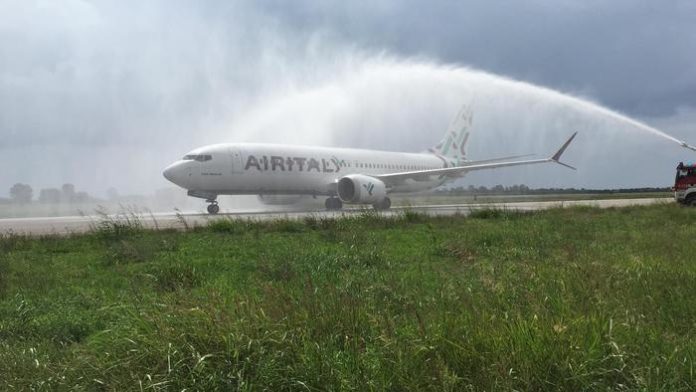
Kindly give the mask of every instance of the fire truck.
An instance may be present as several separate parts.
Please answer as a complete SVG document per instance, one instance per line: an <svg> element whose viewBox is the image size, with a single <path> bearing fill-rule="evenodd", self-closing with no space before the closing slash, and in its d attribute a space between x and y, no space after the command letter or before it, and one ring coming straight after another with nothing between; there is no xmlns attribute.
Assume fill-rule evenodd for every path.
<svg viewBox="0 0 696 392"><path fill-rule="evenodd" d="M692 206L696 206L696 163L686 163L680 162L677 168L675 183L673 188L675 200L679 203Z"/></svg>

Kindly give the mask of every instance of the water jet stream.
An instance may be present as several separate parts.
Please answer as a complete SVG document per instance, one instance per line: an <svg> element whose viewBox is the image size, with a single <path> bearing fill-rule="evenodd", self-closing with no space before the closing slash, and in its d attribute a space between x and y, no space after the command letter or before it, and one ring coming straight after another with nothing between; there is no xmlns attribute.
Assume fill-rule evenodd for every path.
<svg viewBox="0 0 696 392"><path fill-rule="evenodd" d="M462 103L472 102L475 117L495 113L497 124L490 120L487 126L504 126L522 131L515 119L543 124L556 124L561 129L596 122L594 128L612 129L620 124L664 139L695 151L695 147L660 130L591 101L544 87L464 67L441 65L437 63L380 57L362 58L358 56L338 66L334 65L316 80L293 83L294 88L271 95L268 99L234 122L232 129L235 136L250 140L266 139L278 141L279 134L270 132L291 123L299 130L287 141L297 143L354 144L354 139L347 140L343 135L359 133L361 129L374 128L363 137L378 138L374 131L388 129L407 129L413 124L422 127L429 122L421 117L442 115L446 118L457 112ZM613 119L615 126L606 121Z"/></svg>

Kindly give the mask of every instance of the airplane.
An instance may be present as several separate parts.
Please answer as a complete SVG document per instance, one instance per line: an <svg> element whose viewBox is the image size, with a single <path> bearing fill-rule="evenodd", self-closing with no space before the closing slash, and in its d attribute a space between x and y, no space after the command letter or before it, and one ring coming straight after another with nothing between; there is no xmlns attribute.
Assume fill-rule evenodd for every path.
<svg viewBox="0 0 696 392"><path fill-rule="evenodd" d="M472 113L465 106L452 122L441 142L435 147L421 153L394 152L360 149L253 143L214 144L197 148L166 168L163 173L166 179L187 190L188 196L205 199L208 204L207 210L209 214L217 214L220 210L217 200L218 195L254 195L265 196L274 195L326 197L325 206L327 210L340 210L344 203L370 205L380 211L391 207L390 194L397 193L418 192L434 188L464 176L467 172L552 162L575 170L575 168L559 161L561 156L576 136L576 131L550 158L518 160L531 155L519 155L493 159L472 161L466 159L468 142L472 125Z"/></svg>

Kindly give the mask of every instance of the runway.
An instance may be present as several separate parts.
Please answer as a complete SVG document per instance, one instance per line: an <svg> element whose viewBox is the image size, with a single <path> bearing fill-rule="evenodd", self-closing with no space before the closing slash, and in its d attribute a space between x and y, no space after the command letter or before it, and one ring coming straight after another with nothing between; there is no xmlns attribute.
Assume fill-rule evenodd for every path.
<svg viewBox="0 0 696 392"><path fill-rule="evenodd" d="M240 219L269 220L285 218L290 219L300 219L310 216L318 218L333 218L361 213L372 208L349 208L338 211L229 211L213 216L196 212L98 215L90 216L42 217L0 219L0 233L8 233L38 235L83 233L89 231L101 222L107 220L120 221L128 219L137 219L144 227L154 229L183 229L187 227L203 226L213 219ZM403 207L396 207L379 213L389 216L400 214L406 210L410 210L435 216L461 214L467 214L471 211L490 208L526 211L547 209L557 207L584 206L592 206L601 208L622 207L636 205L647 205L673 202L672 198L638 198L631 199L580 200L574 201L542 201L468 204L426 205Z"/></svg>

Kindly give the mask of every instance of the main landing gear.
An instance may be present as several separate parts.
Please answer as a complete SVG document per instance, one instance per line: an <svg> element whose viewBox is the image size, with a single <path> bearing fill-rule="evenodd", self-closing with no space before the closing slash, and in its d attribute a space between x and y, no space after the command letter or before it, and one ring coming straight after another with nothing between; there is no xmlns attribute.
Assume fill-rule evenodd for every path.
<svg viewBox="0 0 696 392"><path fill-rule="evenodd" d="M210 200L206 200L206 202L210 203L207 208L208 213L212 215L214 215L218 213L220 209L217 201L216 200L212 200L208 199Z"/></svg>
<svg viewBox="0 0 696 392"><path fill-rule="evenodd" d="M339 198L335 197L331 197L327 199L326 198L325 205L326 209L330 211L337 210L341 210L343 206L342 202Z"/></svg>
<svg viewBox="0 0 696 392"><path fill-rule="evenodd" d="M386 210L390 208L391 206L391 200L387 197L386 197L379 203L377 203L373 205L374 209L377 210Z"/></svg>

